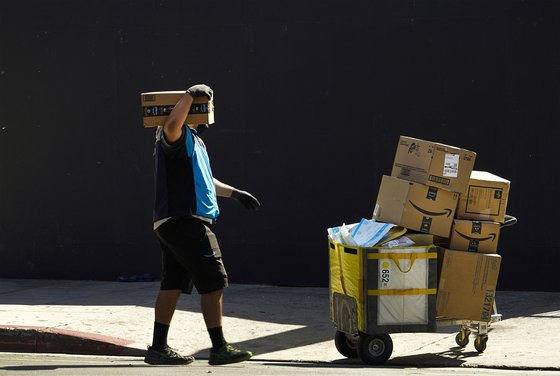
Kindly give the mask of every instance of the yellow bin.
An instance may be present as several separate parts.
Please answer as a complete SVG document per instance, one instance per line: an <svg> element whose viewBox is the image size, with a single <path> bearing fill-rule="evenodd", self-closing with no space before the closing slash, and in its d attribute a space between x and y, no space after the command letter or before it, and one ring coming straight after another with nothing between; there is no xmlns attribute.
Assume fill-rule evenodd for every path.
<svg viewBox="0 0 560 376"><path fill-rule="evenodd" d="M436 330L435 314L437 278L437 251L433 244L389 248L381 247L361 247L345 245L329 241L330 279L330 296L331 318L338 330L349 335L406 332L432 332Z"/></svg>

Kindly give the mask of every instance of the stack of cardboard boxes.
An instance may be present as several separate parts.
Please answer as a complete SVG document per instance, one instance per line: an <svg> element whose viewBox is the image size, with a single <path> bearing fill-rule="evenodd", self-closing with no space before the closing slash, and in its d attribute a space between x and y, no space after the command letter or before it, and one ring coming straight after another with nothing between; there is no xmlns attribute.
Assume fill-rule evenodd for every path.
<svg viewBox="0 0 560 376"><path fill-rule="evenodd" d="M438 251L438 284L436 310L436 316L477 321L490 321L501 259L497 253L500 228L505 219L505 215L510 182L487 172L473 171L476 153L465 149L409 137L400 136L391 176L383 176L376 202L373 217L379 221L397 224L410 230L434 235L434 242L441 246Z"/></svg>

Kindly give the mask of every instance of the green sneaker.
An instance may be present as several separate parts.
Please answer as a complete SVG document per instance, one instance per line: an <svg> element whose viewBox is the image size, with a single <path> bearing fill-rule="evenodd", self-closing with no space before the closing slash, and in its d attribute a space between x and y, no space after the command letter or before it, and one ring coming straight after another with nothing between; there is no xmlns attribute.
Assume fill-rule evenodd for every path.
<svg viewBox="0 0 560 376"><path fill-rule="evenodd" d="M167 345L162 351L157 350L150 346L148 346L148 349L143 362L154 365L186 365L191 363L194 361L194 357L190 356L185 356L181 355Z"/></svg>
<svg viewBox="0 0 560 376"><path fill-rule="evenodd" d="M209 365L220 365L240 362L245 361L251 358L253 354L249 351L244 351L237 349L230 345L226 344L217 350L210 350Z"/></svg>

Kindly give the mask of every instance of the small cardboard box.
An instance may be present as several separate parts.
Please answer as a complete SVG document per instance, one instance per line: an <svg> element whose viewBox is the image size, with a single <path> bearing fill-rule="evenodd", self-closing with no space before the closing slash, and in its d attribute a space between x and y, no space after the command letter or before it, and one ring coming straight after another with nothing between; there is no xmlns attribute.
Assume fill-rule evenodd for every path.
<svg viewBox="0 0 560 376"><path fill-rule="evenodd" d="M402 226L419 232L437 235L445 238L449 236L458 200L458 194L433 187L384 175L377 198L373 217L377 220Z"/></svg>
<svg viewBox="0 0 560 376"><path fill-rule="evenodd" d="M492 314L497 282L502 257L496 254L487 254L439 249L437 258L442 257L436 306L436 315L456 319L489 322Z"/></svg>
<svg viewBox="0 0 560 376"><path fill-rule="evenodd" d="M484 253L496 253L497 249L500 232L500 223L489 221L463 220L459 219L455 219L452 229L450 243L450 248L455 250Z"/></svg>
<svg viewBox="0 0 560 376"><path fill-rule="evenodd" d="M446 145L439 143L427 141L405 136L400 137L391 174L391 176L455 192L462 193L466 192L470 176L473 169L476 157L476 153L468 150Z"/></svg>
<svg viewBox="0 0 560 376"><path fill-rule="evenodd" d="M184 95L186 91L163 91L159 92L151 92L141 93L141 98L143 117L143 127L150 127L163 126L167 118L177 103ZM214 124L214 107L213 100L209 100L206 96L194 98L185 123L188 124Z"/></svg>
<svg viewBox="0 0 560 376"><path fill-rule="evenodd" d="M457 217L461 218L481 220L489 220L503 223L505 219L506 209L508 198L510 185L510 181L485 171L472 171L467 190L464 194L461 194L457 212Z"/></svg>

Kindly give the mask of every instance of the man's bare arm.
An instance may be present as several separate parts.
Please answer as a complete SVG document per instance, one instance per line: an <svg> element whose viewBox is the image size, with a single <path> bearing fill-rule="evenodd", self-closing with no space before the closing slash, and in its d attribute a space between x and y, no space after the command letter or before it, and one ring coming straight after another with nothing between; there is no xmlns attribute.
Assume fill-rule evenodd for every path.
<svg viewBox="0 0 560 376"><path fill-rule="evenodd" d="M242 204L246 209L251 210L257 210L260 206L260 202L252 195L248 192L244 191L238 189L221 182L214 177L214 183L216 190L217 196L223 197L232 198Z"/></svg>
<svg viewBox="0 0 560 376"><path fill-rule="evenodd" d="M216 190L216 192L217 196L229 198L231 195L234 189L233 187L219 181L218 179L214 178L214 183Z"/></svg>
<svg viewBox="0 0 560 376"><path fill-rule="evenodd" d="M182 127L185 122L191 106L193 101L193 97L189 93L185 93L183 96L175 106L170 114L166 120L163 129L167 142L172 143L176 141L181 137L182 131Z"/></svg>
<svg viewBox="0 0 560 376"><path fill-rule="evenodd" d="M166 140L171 143L176 141L181 137L183 124L184 125L194 98L204 96L212 100L213 92L209 86L202 84L192 86L186 90L185 94L176 105L166 120L163 129Z"/></svg>

